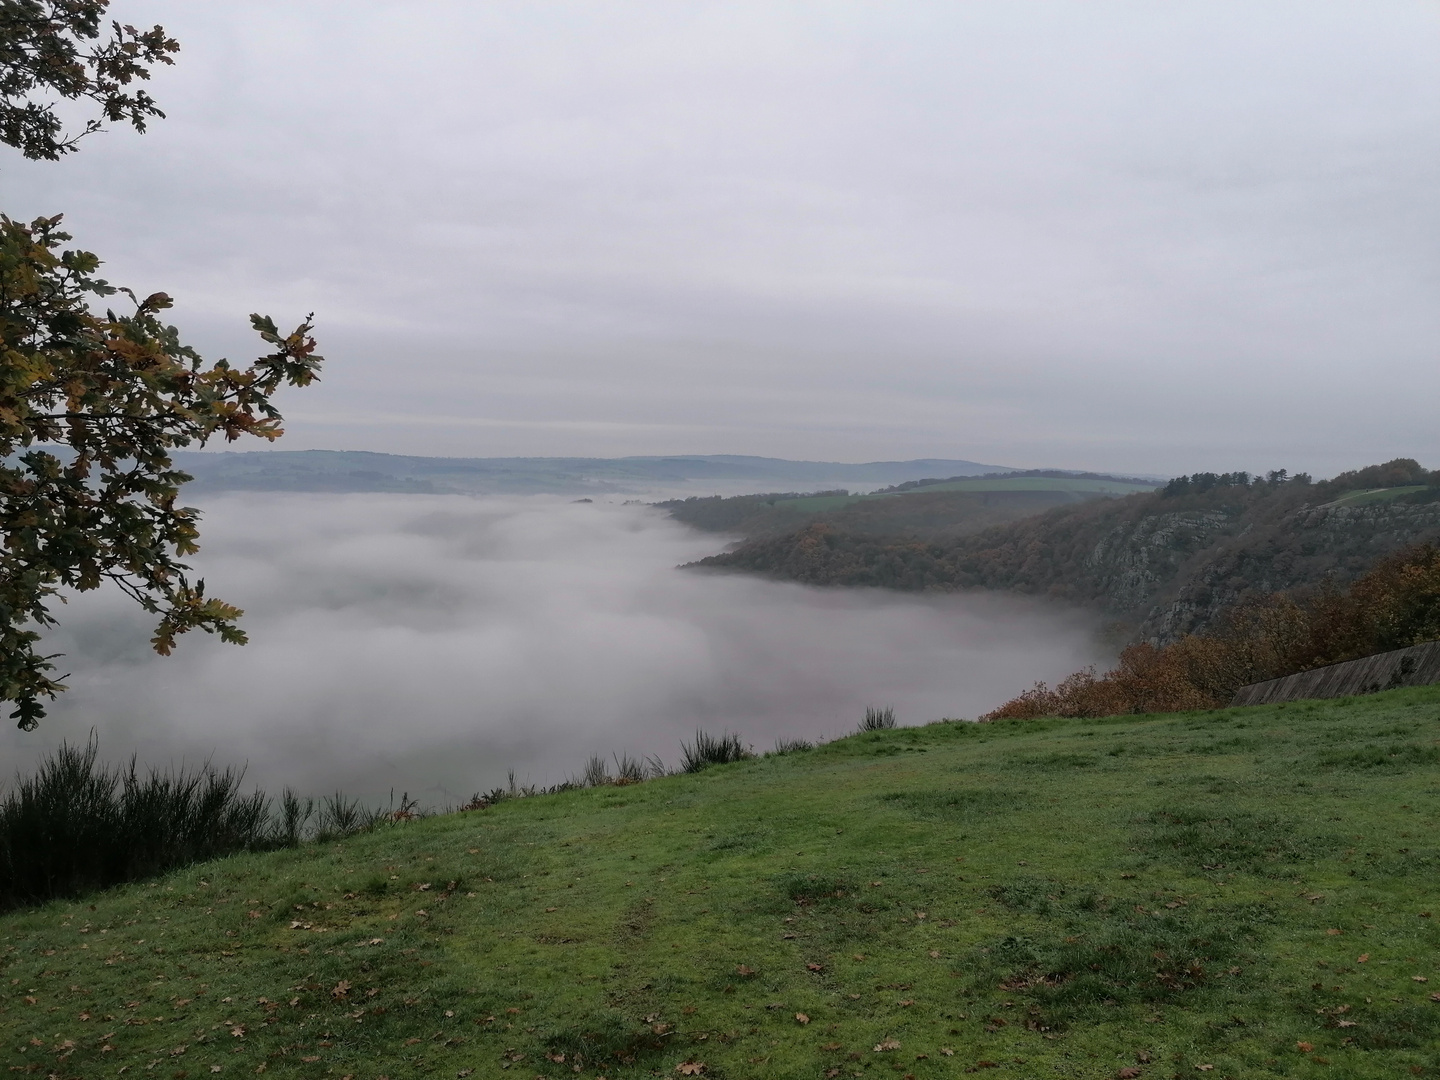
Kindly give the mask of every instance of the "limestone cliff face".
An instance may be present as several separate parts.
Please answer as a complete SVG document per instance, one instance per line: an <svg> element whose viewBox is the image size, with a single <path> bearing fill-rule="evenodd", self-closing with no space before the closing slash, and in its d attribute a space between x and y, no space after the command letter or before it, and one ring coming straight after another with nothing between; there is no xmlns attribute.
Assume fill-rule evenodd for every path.
<svg viewBox="0 0 1440 1080"><path fill-rule="evenodd" d="M1423 542L1440 540L1440 504L1378 503L1359 506L1305 506L1272 523L1247 523L1231 536L1224 526L1217 526L1212 540L1167 584L1157 579L1148 598L1150 605L1136 636L1159 644L1208 627L1222 609L1248 596L1314 585L1330 580L1340 585L1358 576L1386 554ZM1115 588L1112 603L1117 612L1137 610L1141 603L1138 592Z"/></svg>
<svg viewBox="0 0 1440 1080"><path fill-rule="evenodd" d="M1124 612L1150 603L1194 555L1209 548L1224 531L1231 518L1223 510L1160 513L1115 526L1094 547L1085 562L1108 606L1117 612Z"/></svg>

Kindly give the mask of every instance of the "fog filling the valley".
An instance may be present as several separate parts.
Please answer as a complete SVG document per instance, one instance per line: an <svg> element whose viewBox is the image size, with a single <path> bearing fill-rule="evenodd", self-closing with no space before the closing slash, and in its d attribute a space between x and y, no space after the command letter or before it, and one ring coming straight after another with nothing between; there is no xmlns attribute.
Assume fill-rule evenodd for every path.
<svg viewBox="0 0 1440 1080"><path fill-rule="evenodd" d="M902 724L975 716L1039 679L1053 680L1102 657L1088 617L1004 596L914 596L870 590L822 590L748 577L678 570L676 565L721 550L725 538L693 532L651 507L527 498L267 494L206 499L201 555L192 560L213 593L243 607L250 643L242 649L193 633L168 660L149 652L152 620L115 592L90 593L57 608L63 625L43 641L71 685L33 734L8 728L0 740L9 773L29 771L61 738L83 742L93 726L106 759L139 755L141 763L248 763L248 779L272 791L285 783L314 794L340 789L372 799L406 791L438 806L503 782L512 767L520 782L552 784L580 771L588 754L659 755L672 765L695 728L735 730L761 751L780 737L829 738L852 730L867 705L893 705Z"/></svg>

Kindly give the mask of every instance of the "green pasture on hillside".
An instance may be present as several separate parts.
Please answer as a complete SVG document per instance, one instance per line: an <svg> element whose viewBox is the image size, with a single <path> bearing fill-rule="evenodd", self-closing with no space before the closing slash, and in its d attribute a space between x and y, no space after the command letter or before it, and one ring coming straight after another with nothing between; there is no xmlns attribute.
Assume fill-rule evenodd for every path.
<svg viewBox="0 0 1440 1080"><path fill-rule="evenodd" d="M1329 505L1335 506L1344 505L1361 505L1380 502L1387 502L1402 496L1426 490L1426 485L1411 485L1378 489L1359 489L1347 492L1334 499Z"/></svg>
<svg viewBox="0 0 1440 1080"><path fill-rule="evenodd" d="M0 1041L11 1074L64 1077L549 1077L1017 1077L1440 1077L1440 687L1352 699L1179 715L926 726L853 736L821 747L629 786L574 791L396 825L337 844L210 862L144 885L0 917Z"/></svg>
<svg viewBox="0 0 1440 1080"><path fill-rule="evenodd" d="M776 501L775 506L808 513L831 511L858 501L924 493L956 491L977 492L1037 492L1062 491L1083 494L1127 495L1154 491L1159 485L1098 479L996 476L960 479L931 484L901 492L843 496L814 496Z"/></svg>

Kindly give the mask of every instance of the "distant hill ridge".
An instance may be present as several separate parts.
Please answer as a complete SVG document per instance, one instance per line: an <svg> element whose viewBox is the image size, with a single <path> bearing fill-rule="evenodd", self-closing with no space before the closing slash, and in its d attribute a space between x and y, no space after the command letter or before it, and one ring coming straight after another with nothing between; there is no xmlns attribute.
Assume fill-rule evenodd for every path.
<svg viewBox="0 0 1440 1080"><path fill-rule="evenodd" d="M972 588L1015 591L1094 608L1127 625L1137 638L1163 643L1207 627L1222 608L1257 594L1316 587L1328 579L1343 583L1361 574L1386 554L1413 544L1440 539L1440 471L1429 472L1410 459L1401 459L1315 483L1306 476L1195 473L1153 493L1075 503L961 536L877 535L833 519L812 521L784 534L759 537L697 565L744 570L804 583L947 591ZM1365 491L1366 501L1349 497Z"/></svg>
<svg viewBox="0 0 1440 1080"><path fill-rule="evenodd" d="M810 487L842 484L891 485L935 475L970 476L1013 471L1005 467L955 459L925 459L856 463L801 461L741 455L680 455L609 458L555 457L459 458L410 456L359 451L306 450L233 453L177 452L175 463L195 478L190 490L443 493L482 494L562 494L633 493L712 483L728 487L789 485Z"/></svg>

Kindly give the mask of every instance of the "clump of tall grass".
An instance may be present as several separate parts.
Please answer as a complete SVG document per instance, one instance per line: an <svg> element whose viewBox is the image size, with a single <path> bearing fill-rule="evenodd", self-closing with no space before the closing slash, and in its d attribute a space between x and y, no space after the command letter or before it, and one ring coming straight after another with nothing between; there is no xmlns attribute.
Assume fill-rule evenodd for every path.
<svg viewBox="0 0 1440 1080"><path fill-rule="evenodd" d="M276 813L264 792L242 793L243 770L217 768L208 763L194 770L140 772L133 757L127 765L112 767L98 762L98 744L93 738L83 747L64 744L29 778L19 779L0 802L0 909L40 903L152 877L178 867L240 852L292 846L309 839L335 839L374 827L386 817L338 794L317 804L286 789Z"/></svg>
<svg viewBox="0 0 1440 1080"><path fill-rule="evenodd" d="M871 706L867 708L859 727L861 732L894 729L896 726L895 710L891 707L880 708Z"/></svg>
<svg viewBox="0 0 1440 1080"><path fill-rule="evenodd" d="M790 739L778 738L772 753L776 755L783 755L791 753L807 751L814 749L815 744L809 740L801 738Z"/></svg>
<svg viewBox="0 0 1440 1080"><path fill-rule="evenodd" d="M626 785L640 783L647 779L649 770L646 764L642 761L626 754L615 756L616 768L616 774L614 782L618 785Z"/></svg>
<svg viewBox="0 0 1440 1080"><path fill-rule="evenodd" d="M754 752L742 742L738 734L727 732L715 737L699 729L692 743L682 743L681 771L688 773L698 772L712 765L731 763L755 757Z"/></svg>

